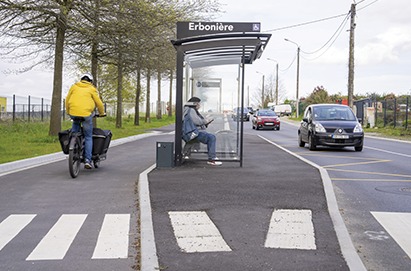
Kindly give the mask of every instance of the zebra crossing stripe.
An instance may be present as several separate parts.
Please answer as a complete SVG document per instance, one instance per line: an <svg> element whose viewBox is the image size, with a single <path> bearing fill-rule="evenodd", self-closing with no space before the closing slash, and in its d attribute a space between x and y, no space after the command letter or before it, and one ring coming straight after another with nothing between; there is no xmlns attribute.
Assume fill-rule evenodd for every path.
<svg viewBox="0 0 411 271"><path fill-rule="evenodd" d="M59 260L63 259L70 246L74 239L84 222L88 214L63 214L59 219L28 257L26 260L28 261L41 260Z"/></svg>
<svg viewBox="0 0 411 271"><path fill-rule="evenodd" d="M411 257L411 213L405 213L383 212L370 212L376 219L386 230L391 236L406 253Z"/></svg>
<svg viewBox="0 0 411 271"><path fill-rule="evenodd" d="M232 251L231 249L224 240L219 231L205 212L201 211L182 212L170 211L169 215L176 239L178 244L182 251L189 253L200 252Z"/></svg>
<svg viewBox="0 0 411 271"><path fill-rule="evenodd" d="M312 215L311 210L287 210L281 209L279 210L274 210L271 217L270 224L265 243L265 247L270 248L292 249L311 250L315 250L316 248L314 231L314 227L312 221Z"/></svg>
<svg viewBox="0 0 411 271"><path fill-rule="evenodd" d="M0 251L24 228L33 220L36 215L26 215L23 214L19 215L12 215L8 216L5 220L0 223Z"/></svg>
<svg viewBox="0 0 411 271"><path fill-rule="evenodd" d="M128 256L129 234L130 214L106 214L103 223L92 258L93 259L104 259L127 258Z"/></svg>

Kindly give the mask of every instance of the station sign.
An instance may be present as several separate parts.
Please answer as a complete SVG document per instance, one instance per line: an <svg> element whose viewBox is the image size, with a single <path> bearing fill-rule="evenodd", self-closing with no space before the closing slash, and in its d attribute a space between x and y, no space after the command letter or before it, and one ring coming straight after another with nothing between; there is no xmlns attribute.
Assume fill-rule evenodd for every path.
<svg viewBox="0 0 411 271"><path fill-rule="evenodd" d="M229 22L177 22L177 39L214 34L224 33L228 33L261 32L261 24L256 22L247 23Z"/></svg>
<svg viewBox="0 0 411 271"><path fill-rule="evenodd" d="M213 81L215 82L211 81L198 81L196 85L197 87L210 88L220 88L221 86L221 82L219 81Z"/></svg>

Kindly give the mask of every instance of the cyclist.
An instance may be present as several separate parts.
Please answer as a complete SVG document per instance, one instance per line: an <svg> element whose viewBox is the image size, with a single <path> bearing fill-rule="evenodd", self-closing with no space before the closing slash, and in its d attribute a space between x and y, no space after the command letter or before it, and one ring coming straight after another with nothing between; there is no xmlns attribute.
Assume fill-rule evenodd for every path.
<svg viewBox="0 0 411 271"><path fill-rule="evenodd" d="M91 163L93 144L92 134L93 132L93 123L92 119L95 113L93 112L97 106L100 116L105 116L104 107L97 90L92 83L93 81L93 77L90 73L86 73L81 76L80 81L72 85L66 98L65 103L67 113L73 121L72 128L72 132L79 132L81 121L79 117L84 119L83 124L83 131L85 139L85 169L92 169Z"/></svg>

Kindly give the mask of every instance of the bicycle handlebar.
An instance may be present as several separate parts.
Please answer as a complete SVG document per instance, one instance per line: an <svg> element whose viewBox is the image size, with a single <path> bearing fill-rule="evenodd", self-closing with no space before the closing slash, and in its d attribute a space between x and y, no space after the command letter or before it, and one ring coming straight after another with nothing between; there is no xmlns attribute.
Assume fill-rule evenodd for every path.
<svg viewBox="0 0 411 271"><path fill-rule="evenodd" d="M97 118L106 117L107 115L108 114L99 115L101 114L96 114L93 116Z"/></svg>

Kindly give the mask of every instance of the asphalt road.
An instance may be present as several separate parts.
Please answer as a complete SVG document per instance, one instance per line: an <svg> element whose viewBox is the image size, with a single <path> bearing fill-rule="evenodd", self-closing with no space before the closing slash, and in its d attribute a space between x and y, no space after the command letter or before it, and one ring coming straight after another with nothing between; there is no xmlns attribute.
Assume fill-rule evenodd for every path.
<svg viewBox="0 0 411 271"><path fill-rule="evenodd" d="M366 137L363 152L356 152L351 148L336 149L321 147L316 151L309 151L307 147L303 148L298 147L297 138L298 124L283 121L281 131L257 131L251 130L251 124L245 126L245 133L257 134L311 161L327 170L333 183L340 210L355 246L367 270L411 270L411 172L410 168L411 160L411 142L389 140L372 137Z"/></svg>
<svg viewBox="0 0 411 271"><path fill-rule="evenodd" d="M137 243L130 243L111 244L101 233L109 232L124 241L124 235L137 237L127 240L138 240L137 222L138 214L136 191L136 184L139 174L151 166L155 160L155 141L174 141L174 136L166 133L171 130L168 128L158 135L124 143L114 148L110 148L107 160L102 162L98 170L87 171L82 170L79 177L73 181L69 175L66 159L51 163L47 162L42 166L0 176L0 232L7 232L9 235L0 235L0 270L135 270L138 256ZM332 180L339 207L355 246L360 256L368 270L411 270L411 237L410 228L411 200L411 172L409 168L411 157L411 144L374 138L366 138L364 152L354 152L352 148L338 150L325 148L312 152L305 148L297 147L297 127L283 121L280 131L252 131L250 122L244 122L244 132L249 136L267 139L280 148L284 148L327 169ZM217 119L211 129L224 129L222 119ZM53 236L66 244L60 246L53 242ZM72 230L70 238L67 234L58 235L60 231L67 233L67 228ZM250 217L251 224L245 226L252 227L252 211ZM238 240L235 232L231 234ZM223 212L221 220L225 220ZM47 248L47 244L55 245Z"/></svg>
<svg viewBox="0 0 411 271"><path fill-rule="evenodd" d="M166 134L148 137L109 148L107 160L101 162L100 168L91 170L82 169L76 180L70 177L66 158L37 167L0 176L0 270L50 271L59 270L75 271L100 270L135 270L138 262L138 212L136 190L136 183L140 173L152 165L155 160L155 141L170 141L174 136Z"/></svg>

